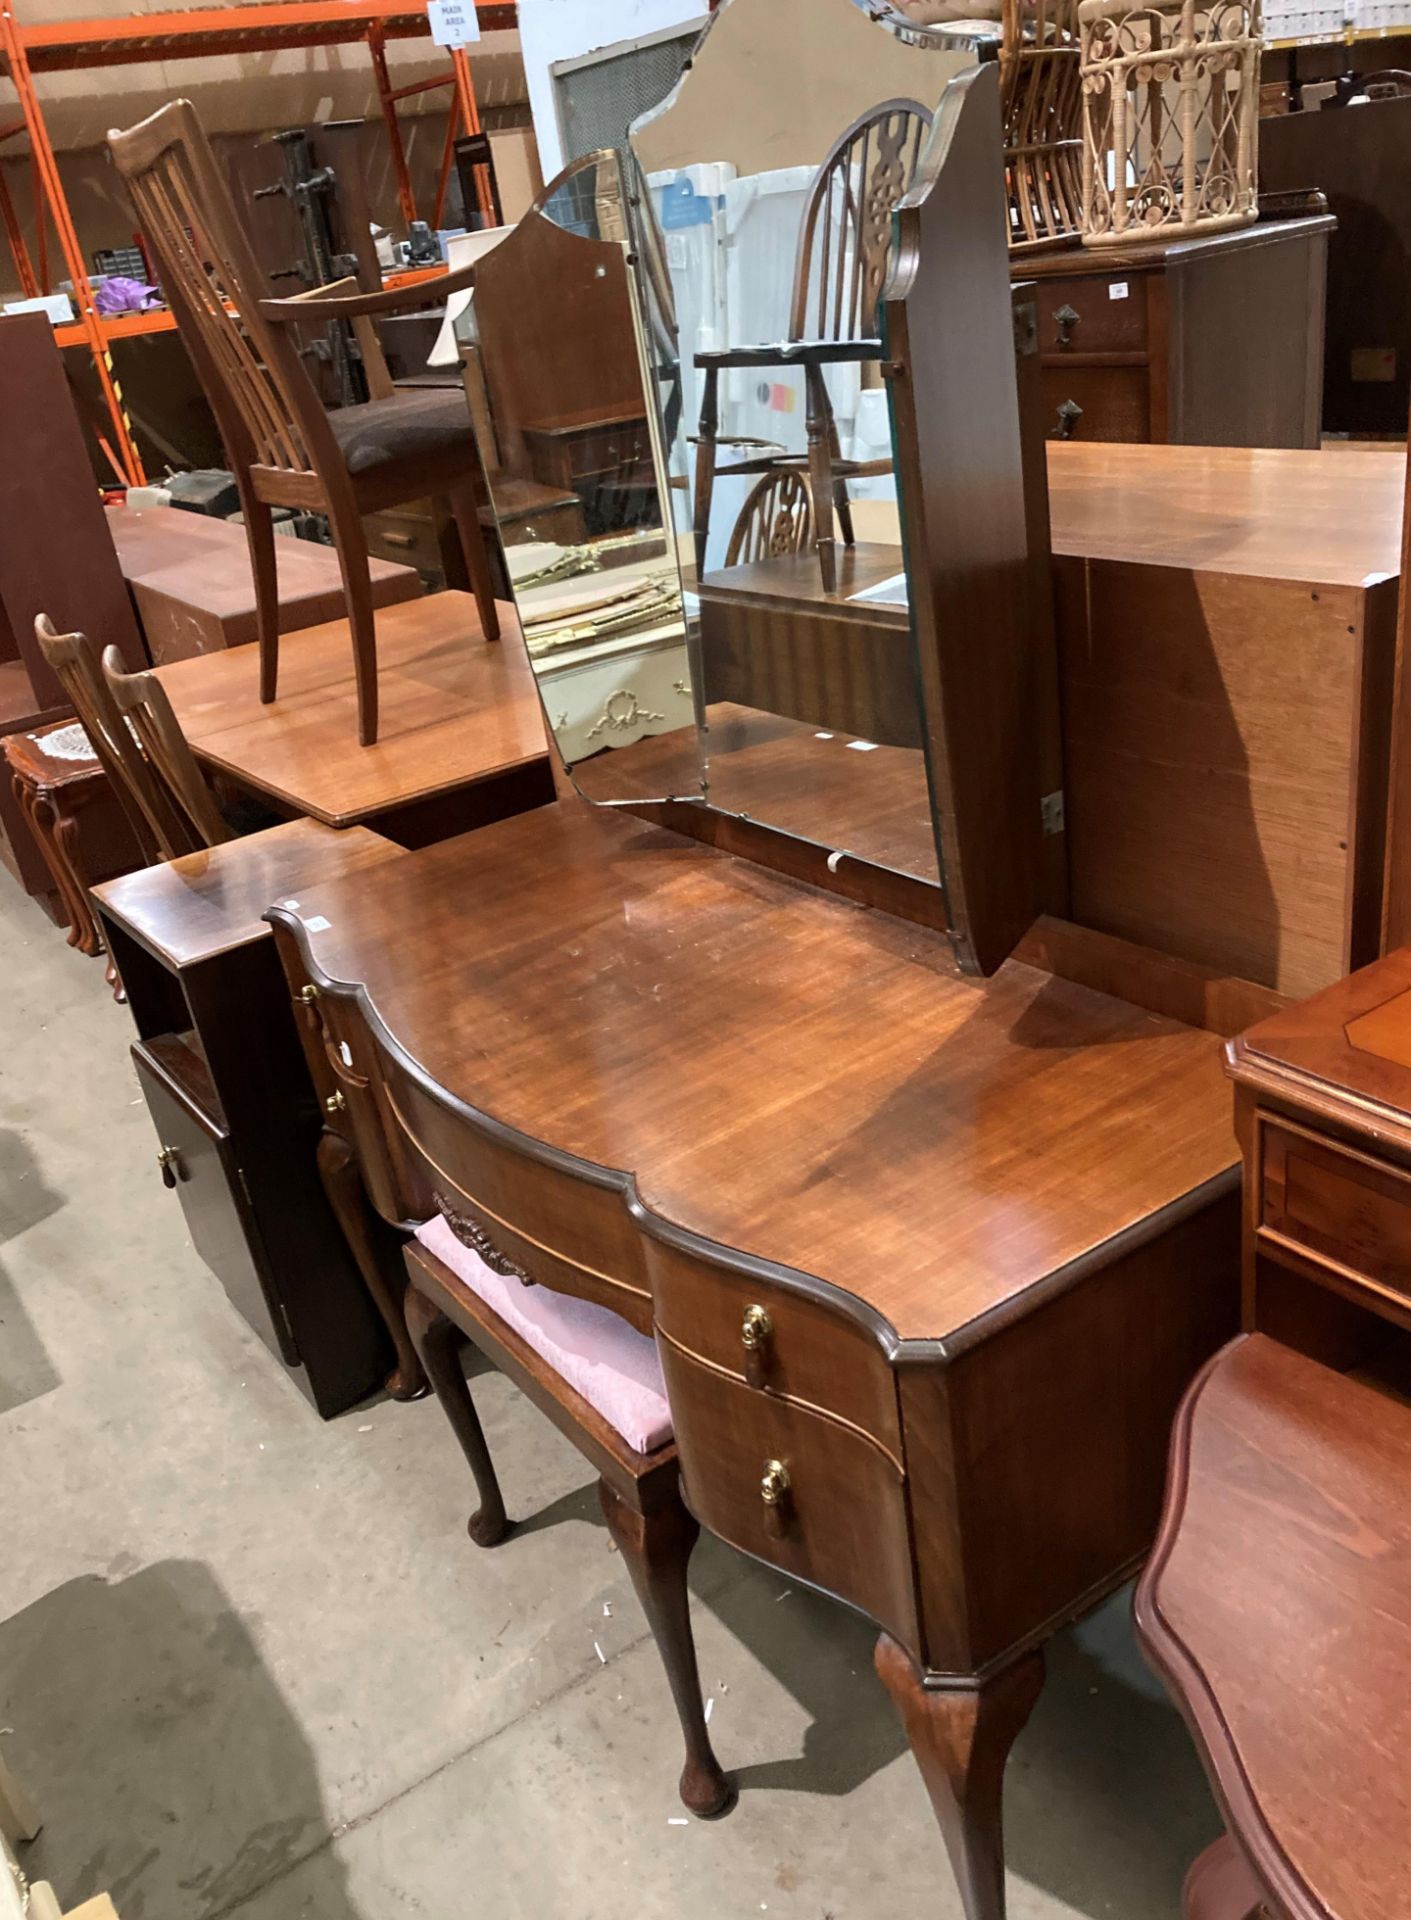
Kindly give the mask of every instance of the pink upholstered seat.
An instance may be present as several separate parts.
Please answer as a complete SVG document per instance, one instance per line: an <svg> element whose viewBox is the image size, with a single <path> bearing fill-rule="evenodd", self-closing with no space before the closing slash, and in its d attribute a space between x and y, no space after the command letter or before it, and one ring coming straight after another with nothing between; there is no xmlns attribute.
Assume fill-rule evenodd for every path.
<svg viewBox="0 0 1411 1920"><path fill-rule="evenodd" d="M649 1453L668 1443L674 1435L656 1345L607 1308L496 1274L475 1252L461 1243L439 1215L417 1227L416 1238L530 1346L638 1452Z"/></svg>

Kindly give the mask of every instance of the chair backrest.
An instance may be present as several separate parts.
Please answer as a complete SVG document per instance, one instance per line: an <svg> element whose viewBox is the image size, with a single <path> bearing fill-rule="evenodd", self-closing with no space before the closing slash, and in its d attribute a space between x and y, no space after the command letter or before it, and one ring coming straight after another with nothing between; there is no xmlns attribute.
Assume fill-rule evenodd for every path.
<svg viewBox="0 0 1411 1920"><path fill-rule="evenodd" d="M135 734L151 770L162 787L168 803L186 823L198 846L209 847L234 838L220 813L176 717L163 685L151 670L129 672L119 651L110 645L103 654L102 669L112 701L124 723Z"/></svg>
<svg viewBox="0 0 1411 1920"><path fill-rule="evenodd" d="M192 103L178 98L126 132L111 130L108 137L113 160L127 183L142 232L156 258L163 287L233 460L289 471L310 472L320 448L323 406L291 343L259 313L258 302L270 293Z"/></svg>
<svg viewBox="0 0 1411 1920"><path fill-rule="evenodd" d="M806 551L812 541L811 501L806 478L794 469L779 468L761 478L751 490L732 530L725 560L725 568Z"/></svg>
<svg viewBox="0 0 1411 1920"><path fill-rule="evenodd" d="M43 657L56 676L114 790L147 860L169 859L193 850L198 843L164 794L144 756L140 744L122 718L103 679L93 645L83 633L60 634L43 613L35 621L35 636Z"/></svg>
<svg viewBox="0 0 1411 1920"><path fill-rule="evenodd" d="M796 260L790 338L842 340L874 337L877 330L877 311L890 260L893 210L910 188L933 115L916 100L891 99L867 111L839 137L815 174L805 205Z"/></svg>

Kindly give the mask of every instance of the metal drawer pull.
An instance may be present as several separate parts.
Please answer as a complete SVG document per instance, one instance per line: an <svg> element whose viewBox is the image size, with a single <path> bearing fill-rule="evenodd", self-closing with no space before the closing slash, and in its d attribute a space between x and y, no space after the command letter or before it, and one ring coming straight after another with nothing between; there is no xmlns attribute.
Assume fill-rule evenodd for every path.
<svg viewBox="0 0 1411 1920"><path fill-rule="evenodd" d="M772 1318L763 1306L755 1304L746 1308L741 1327L741 1339L745 1354L745 1372L748 1383L755 1388L764 1386L769 1359L769 1348L773 1333Z"/></svg>
<svg viewBox="0 0 1411 1920"><path fill-rule="evenodd" d="M185 1177L179 1149L173 1146L164 1145L158 1150L157 1159L164 1185L169 1189L174 1189L180 1179Z"/></svg>
<svg viewBox="0 0 1411 1920"><path fill-rule="evenodd" d="M319 989L314 983L308 983L301 988L299 997L305 1005L312 1006L319 997Z"/></svg>
<svg viewBox="0 0 1411 1920"><path fill-rule="evenodd" d="M336 1090L326 1098L324 1104L326 1112L331 1116L344 1111L347 1106L346 1098L341 1090Z"/></svg>
<svg viewBox="0 0 1411 1920"><path fill-rule="evenodd" d="M760 1485L761 1498L765 1508L765 1530L772 1538L783 1537L790 1500L791 1484L789 1472L783 1462L773 1459L766 1462Z"/></svg>
<svg viewBox="0 0 1411 1920"><path fill-rule="evenodd" d="M1077 421L1082 417L1084 411L1078 403L1070 398L1059 405L1057 409L1058 425L1054 437L1063 440L1072 440Z"/></svg>
<svg viewBox="0 0 1411 1920"><path fill-rule="evenodd" d="M1066 303L1052 313L1058 329L1058 345L1067 346L1071 344L1073 330L1079 324L1081 316L1070 304Z"/></svg>

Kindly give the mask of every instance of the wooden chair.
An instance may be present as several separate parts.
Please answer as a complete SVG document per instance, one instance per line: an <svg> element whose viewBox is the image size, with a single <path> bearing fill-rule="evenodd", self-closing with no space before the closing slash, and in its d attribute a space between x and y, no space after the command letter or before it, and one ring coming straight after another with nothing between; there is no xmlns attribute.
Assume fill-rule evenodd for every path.
<svg viewBox="0 0 1411 1920"><path fill-rule="evenodd" d="M178 722L165 689L153 671L129 672L119 650L109 645L102 657L102 671L118 712L125 719L171 803L206 847L217 845L236 837L223 817Z"/></svg>
<svg viewBox="0 0 1411 1920"><path fill-rule="evenodd" d="M176 858L206 845L185 813L165 787L138 738L120 712L100 670L93 643L82 633L59 634L43 613L35 621L35 635L43 657L56 676L130 822L146 861Z"/></svg>
<svg viewBox="0 0 1411 1920"><path fill-rule="evenodd" d="M678 1784L682 1803L703 1819L719 1816L734 1806L735 1791L713 1752L706 1722L690 1618L687 1567L700 1528L682 1501L676 1445L670 1440L648 1453L638 1452L503 1318L432 1251L414 1238L407 1245L406 1325L430 1383L473 1473L480 1503L467 1525L471 1539L483 1548L498 1545L510 1527L494 1467L464 1374L461 1351L469 1343L501 1369L577 1448L599 1476L599 1501L609 1530L627 1568L662 1659L685 1742L686 1762ZM495 1271L523 1277L486 1245L483 1254ZM451 1231L471 1245L483 1238L463 1219Z"/></svg>
<svg viewBox="0 0 1411 1920"><path fill-rule="evenodd" d="M239 490L256 587L262 701L273 701L277 694L278 608L272 505L300 508L327 514L342 570L353 646L361 744L374 744L378 726L375 621L362 516L429 493L448 497L464 549L486 639L499 635L489 560L477 510L483 482L474 431L463 397L456 389L396 390L390 380L373 327L374 318L437 302L474 281L475 266L409 288L362 294L349 279L286 299L272 299L192 104L178 99L126 132L110 132L109 145L158 262L165 293L217 422ZM327 413L287 328L310 323L349 322L355 329L371 399Z"/></svg>
<svg viewBox="0 0 1411 1920"><path fill-rule="evenodd" d="M802 553L812 537L812 513L806 477L791 469L783 469L764 475L751 490L732 530L724 564L727 569L787 554Z"/></svg>
<svg viewBox="0 0 1411 1920"><path fill-rule="evenodd" d="M695 475L695 543L698 580L703 574L715 479L719 475L767 474L780 469L807 469L810 479L817 551L825 592L836 592L835 514L846 544L855 543L846 480L890 472L890 459L861 462L843 459L824 370L829 365L881 360L877 311L890 264L893 210L909 189L932 116L917 100L891 99L873 108L842 133L816 172L805 203L796 258L788 341L797 344L742 347L698 354L695 363L704 375ZM729 369L802 368L805 378L807 455L764 452L719 468L719 375ZM726 439L726 445L761 446L758 440Z"/></svg>
<svg viewBox="0 0 1411 1920"><path fill-rule="evenodd" d="M1195 1861L1183 1895L1186 1920L1384 1920L1411 1912L1411 1855L1406 1822L1406 1785L1411 1769L1411 1407L1402 1396L1349 1377L1257 1332L1236 1341L1213 1359L1190 1389L1176 1419L1163 1527L1135 1598L1137 1636L1188 1721L1221 1804L1229 1834Z"/></svg>

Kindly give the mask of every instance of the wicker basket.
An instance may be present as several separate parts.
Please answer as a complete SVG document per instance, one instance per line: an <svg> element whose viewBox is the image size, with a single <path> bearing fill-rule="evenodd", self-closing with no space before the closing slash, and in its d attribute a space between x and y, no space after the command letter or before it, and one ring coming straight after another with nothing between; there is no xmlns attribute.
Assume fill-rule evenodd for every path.
<svg viewBox="0 0 1411 1920"><path fill-rule="evenodd" d="M1082 101L1077 0L1004 0L1000 60L1011 252L1023 252L1051 246L1076 237L1081 229Z"/></svg>
<svg viewBox="0 0 1411 1920"><path fill-rule="evenodd" d="M1083 147L1082 239L1090 247L1140 244L1244 225L1256 219L1260 0L1208 0L1208 4L1133 5L1130 0L1080 0Z"/></svg>

